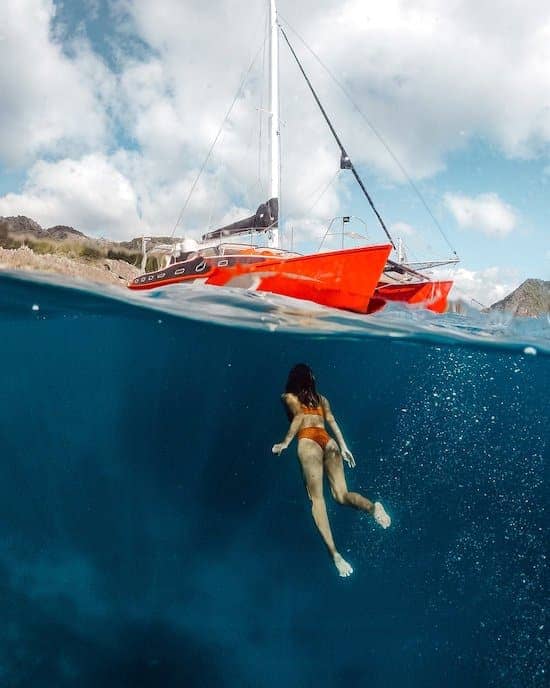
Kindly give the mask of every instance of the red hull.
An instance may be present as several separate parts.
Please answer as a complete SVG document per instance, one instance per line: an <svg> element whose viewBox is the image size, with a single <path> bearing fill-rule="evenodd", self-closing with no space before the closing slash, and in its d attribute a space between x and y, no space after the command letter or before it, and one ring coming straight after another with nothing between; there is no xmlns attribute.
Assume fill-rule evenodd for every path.
<svg viewBox="0 0 550 688"><path fill-rule="evenodd" d="M138 277L128 287L135 290L152 289L173 284L200 280L212 285L236 287L279 294L336 308L362 313L373 313L381 309L390 301L400 302L423 307L438 313L446 311L447 297L453 282L417 282L393 284L383 284L379 282L391 249L390 245L378 245L289 258L251 253L233 257L233 264L220 266L220 261L229 262L221 256L198 257L192 263L177 263L170 267Z"/></svg>
<svg viewBox="0 0 550 688"><path fill-rule="evenodd" d="M389 301L400 302L425 308L437 313L444 313L447 307L447 296L453 284L453 281L431 281L427 282L399 284L380 285L376 288L372 299L369 304L367 313L373 313L383 308Z"/></svg>
<svg viewBox="0 0 550 688"><path fill-rule="evenodd" d="M231 268L217 268L207 276L206 283L221 286L233 286L274 293L315 302L324 305L357 312L366 313L370 301L385 265L391 249L391 245L378 245L280 260L268 261L252 265L238 265Z"/></svg>

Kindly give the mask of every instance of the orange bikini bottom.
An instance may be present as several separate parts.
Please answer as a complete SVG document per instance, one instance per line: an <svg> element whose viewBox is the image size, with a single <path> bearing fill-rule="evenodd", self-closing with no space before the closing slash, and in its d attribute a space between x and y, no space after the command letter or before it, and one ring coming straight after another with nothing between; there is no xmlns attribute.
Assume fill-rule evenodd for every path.
<svg viewBox="0 0 550 688"><path fill-rule="evenodd" d="M314 441L324 450L327 444L331 438L330 437L324 428L316 427L307 427L302 429L298 433L298 440L306 438Z"/></svg>

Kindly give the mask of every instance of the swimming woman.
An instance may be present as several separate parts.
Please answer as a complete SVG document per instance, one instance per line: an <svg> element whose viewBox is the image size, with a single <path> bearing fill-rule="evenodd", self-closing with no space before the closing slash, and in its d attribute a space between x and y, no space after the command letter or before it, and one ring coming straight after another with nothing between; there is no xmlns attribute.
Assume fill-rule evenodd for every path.
<svg viewBox="0 0 550 688"><path fill-rule="evenodd" d="M350 576L353 570L336 549L328 519L323 493L323 475L326 470L333 498L340 504L350 506L370 514L385 529L391 524L391 519L380 502L372 502L360 494L348 491L344 474L343 459L351 469L355 466L355 460L344 439L340 429L332 413L328 400L317 392L313 372L306 364L298 364L290 371L285 391L282 397L290 423L290 427L283 442L274 445L271 451L279 456L289 445L297 433L298 437L298 454L307 491L312 504L312 512L315 523L341 576ZM331 438L323 426L326 420L336 439Z"/></svg>

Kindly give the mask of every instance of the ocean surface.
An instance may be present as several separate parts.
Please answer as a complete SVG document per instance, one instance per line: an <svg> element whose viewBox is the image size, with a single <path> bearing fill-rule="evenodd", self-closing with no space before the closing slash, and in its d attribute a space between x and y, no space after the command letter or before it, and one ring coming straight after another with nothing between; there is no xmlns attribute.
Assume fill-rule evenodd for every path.
<svg viewBox="0 0 550 688"><path fill-rule="evenodd" d="M225 686L258 688L348 686L375 688L533 688L548 685L547 552L548 525L545 462L548 458L550 366L550 324L547 319L516 319L498 314L435 315L396 308L367 318L273 296L203 287L171 287L147 295L3 273L0 284L0 686L12 688ZM383 502L394 522L385 532L364 514L336 505L325 491L336 544L355 569L350 579L339 578L313 525L293 444L280 458L271 454L271 445L282 440L288 425L280 400L289 369L297 362L310 363L356 458L357 468L346 471L349 488Z"/></svg>

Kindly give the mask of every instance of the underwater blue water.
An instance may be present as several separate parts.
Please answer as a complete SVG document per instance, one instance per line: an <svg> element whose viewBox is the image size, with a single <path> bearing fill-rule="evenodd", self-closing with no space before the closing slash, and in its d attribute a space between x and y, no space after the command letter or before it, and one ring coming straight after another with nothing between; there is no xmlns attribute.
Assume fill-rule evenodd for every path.
<svg viewBox="0 0 550 688"><path fill-rule="evenodd" d="M0 278L0 683L1 687L265 686L474 687L532 688L545 685L548 654L545 461L548 457L549 320L518 320L478 315L440 317L397 309L372 318L349 315L286 299L203 288L172 288L144 296L5 275ZM293 445L280 457L271 455L271 445L283 437L288 425L279 398L291 365L304 360L314 368L321 392L328 396L358 465L347 472L348 487L383 501L394 522L386 532L360 513L327 501L336 544L356 569L351 579L340 579L315 532Z"/></svg>

